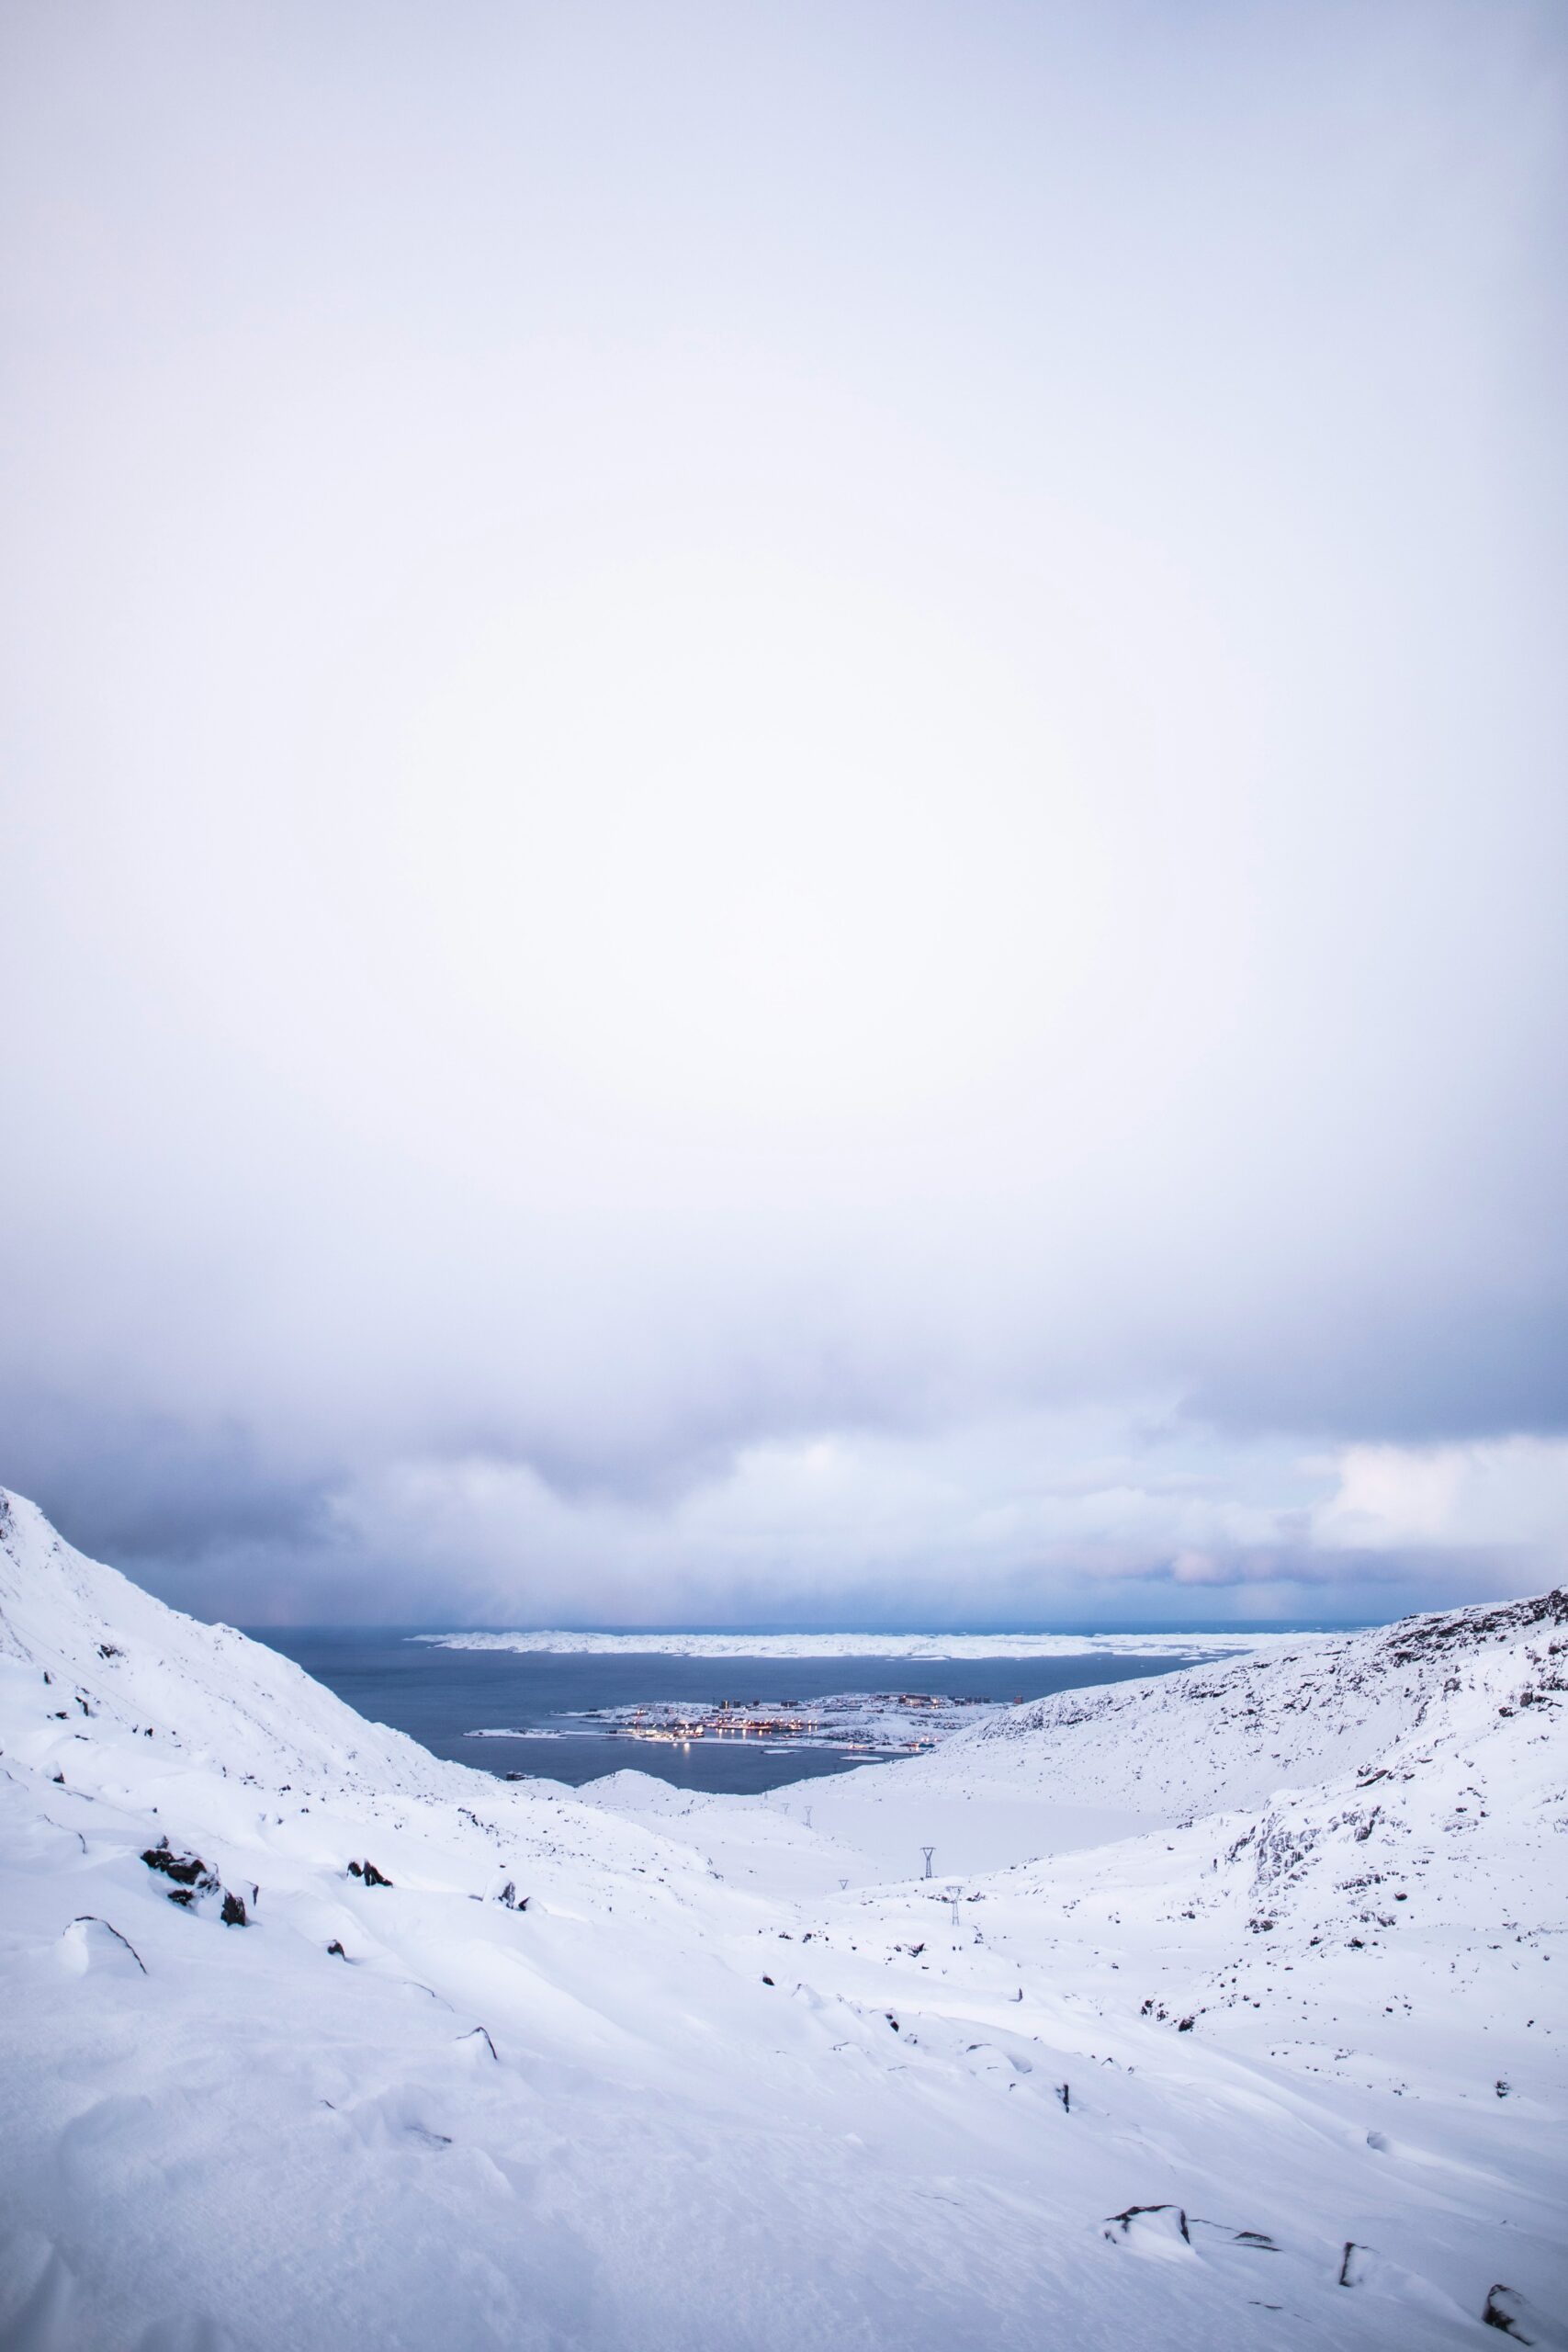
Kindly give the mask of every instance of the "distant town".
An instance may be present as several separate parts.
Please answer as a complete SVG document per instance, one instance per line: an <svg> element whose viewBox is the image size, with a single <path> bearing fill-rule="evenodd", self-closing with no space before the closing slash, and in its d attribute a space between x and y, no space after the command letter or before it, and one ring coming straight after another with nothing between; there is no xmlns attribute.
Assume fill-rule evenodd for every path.
<svg viewBox="0 0 1568 2352"><path fill-rule="evenodd" d="M765 1745L779 1741L830 1747L847 1753L917 1752L932 1747L953 1732L996 1711L998 1702L988 1698L957 1698L929 1692L842 1693L811 1700L722 1700L711 1705L657 1702L586 1711L574 1720L609 1736L683 1746L700 1739L754 1739Z"/></svg>

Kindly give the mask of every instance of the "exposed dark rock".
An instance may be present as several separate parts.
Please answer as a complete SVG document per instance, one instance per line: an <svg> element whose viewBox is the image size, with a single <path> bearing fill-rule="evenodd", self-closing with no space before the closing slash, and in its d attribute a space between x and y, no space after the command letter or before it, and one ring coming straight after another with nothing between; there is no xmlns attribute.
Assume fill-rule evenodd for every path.
<svg viewBox="0 0 1568 2352"><path fill-rule="evenodd" d="M1167 2202L1146 2205L1134 2205L1106 2220L1105 2233L1109 2237L1114 2228L1119 2226L1123 2236L1129 2233L1132 2224L1139 2216L1167 2213L1174 2213L1178 2233L1185 2243L1190 2244L1190 2234L1185 2210Z"/></svg>
<svg viewBox="0 0 1568 2352"><path fill-rule="evenodd" d="M195 1855L175 1855L165 1837L157 1847L144 1850L141 1857L145 1865L184 1886L207 1891L217 1891L220 1883L202 1860Z"/></svg>
<svg viewBox="0 0 1568 2352"><path fill-rule="evenodd" d="M225 1926L245 1927L249 1924L246 1905L243 1897L225 1890L220 1917Z"/></svg>
<svg viewBox="0 0 1568 2352"><path fill-rule="evenodd" d="M1507 2334L1522 2344L1530 2345L1537 2340L1520 2323L1529 2319L1529 2312L1523 2297L1502 2283L1495 2283L1489 2290L1482 2319L1484 2324Z"/></svg>
<svg viewBox="0 0 1568 2352"><path fill-rule="evenodd" d="M1264 2252L1274 2254L1280 2251L1275 2240L1267 2233L1246 2229L1237 2231L1230 2225L1191 2214L1189 2218L1190 2232L1195 2233L1194 2244L1203 2245L1212 2239L1255 2253Z"/></svg>

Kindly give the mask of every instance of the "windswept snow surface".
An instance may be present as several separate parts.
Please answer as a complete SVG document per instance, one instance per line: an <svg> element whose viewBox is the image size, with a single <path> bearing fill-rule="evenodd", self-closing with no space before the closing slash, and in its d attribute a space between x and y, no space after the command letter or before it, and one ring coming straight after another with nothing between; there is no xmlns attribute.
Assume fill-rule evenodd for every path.
<svg viewBox="0 0 1568 2352"><path fill-rule="evenodd" d="M63 1544L29 1504L0 1501L0 2339L7 2352L466 2352L996 2347L1442 2347L1517 2339L1562 2347L1564 2067L1554 1985L1563 1950L1565 1597L1449 1616L1012 1710L921 1758L751 1798L697 1797L626 1771L574 1796L547 1781L499 1783L367 1723L265 1646L175 1614Z"/></svg>
<svg viewBox="0 0 1568 2352"><path fill-rule="evenodd" d="M822 1633L726 1634L679 1632L616 1633L555 1631L459 1632L412 1635L409 1639L445 1648L558 1655L668 1656L746 1659L863 1657L924 1661L1076 1657L1098 1653L1112 1657L1208 1659L1233 1657L1288 1639L1297 1643L1315 1637L1259 1633L1022 1634L888 1634Z"/></svg>

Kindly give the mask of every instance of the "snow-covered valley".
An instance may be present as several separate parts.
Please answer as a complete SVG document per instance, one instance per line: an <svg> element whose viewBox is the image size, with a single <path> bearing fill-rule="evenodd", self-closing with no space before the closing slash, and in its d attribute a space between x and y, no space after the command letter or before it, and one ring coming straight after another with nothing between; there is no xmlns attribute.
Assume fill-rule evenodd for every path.
<svg viewBox="0 0 1568 2352"><path fill-rule="evenodd" d="M1568 1967L1567 1596L1420 1620L1001 1710L925 1756L750 1798L693 1795L634 1771L571 1791L467 1770L363 1718L265 1646L178 1615L62 1544L28 1503L0 1501L0 2342L17 2352L479 2352L479 2347L1011 2347L1389 2346L1568 2342L1562 2220L1568 2070L1553 1980Z"/></svg>

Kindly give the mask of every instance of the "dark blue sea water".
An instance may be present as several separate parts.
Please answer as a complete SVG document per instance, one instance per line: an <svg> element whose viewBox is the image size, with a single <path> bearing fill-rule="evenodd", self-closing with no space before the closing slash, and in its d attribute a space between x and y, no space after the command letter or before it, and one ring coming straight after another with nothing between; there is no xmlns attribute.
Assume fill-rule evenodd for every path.
<svg viewBox="0 0 1568 2352"><path fill-rule="evenodd" d="M777 1753L753 1741L696 1740L687 1748L592 1733L570 1719L583 1710L658 1701L716 1702L807 1699L839 1691L909 1690L1008 1701L1168 1671L1185 1659L1118 1659L1089 1655L1057 1659L918 1662L897 1658L703 1659L664 1654L560 1656L436 1648L395 1630L271 1628L254 1635L297 1662L367 1717L409 1733L434 1753L485 1770L537 1774L575 1785L617 1769L637 1769L694 1790L750 1792L852 1768L867 1758L796 1746ZM464 1736L476 1729L494 1726L559 1731L549 1740L494 1740Z"/></svg>

